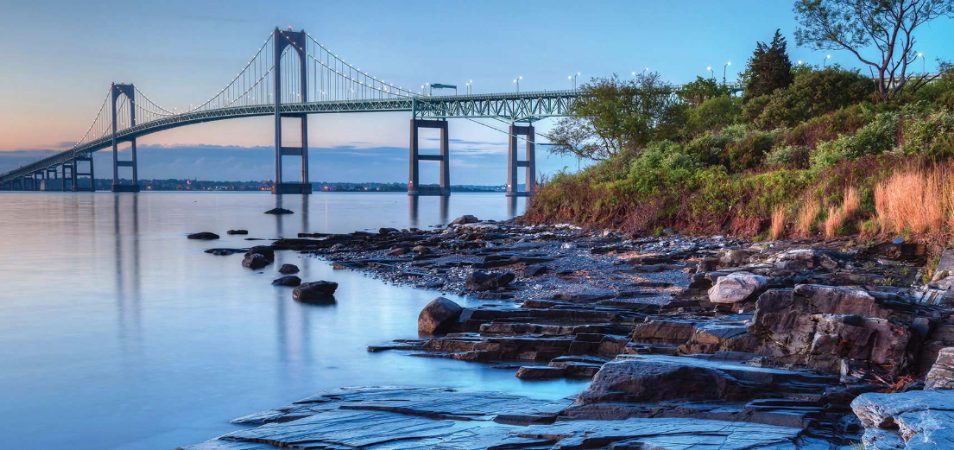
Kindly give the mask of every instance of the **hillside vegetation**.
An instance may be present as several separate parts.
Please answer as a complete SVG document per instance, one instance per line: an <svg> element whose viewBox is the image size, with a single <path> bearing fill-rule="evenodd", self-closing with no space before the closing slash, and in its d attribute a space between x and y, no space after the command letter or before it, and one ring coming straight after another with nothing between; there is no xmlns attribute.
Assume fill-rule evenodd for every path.
<svg viewBox="0 0 954 450"><path fill-rule="evenodd" d="M549 136L562 152L598 161L579 173L560 173L538 188L525 219L536 222L572 222L584 226L612 228L642 234L658 233L667 228L690 234L730 234L753 238L810 237L832 238L846 234L924 236L943 239L954 231L954 69L943 63L941 76L931 79L908 76L905 87L886 99L876 79L838 67L814 68L789 62L785 40L777 32L771 43L759 43L742 76L742 91L732 90L716 80L701 78L677 88L651 72L626 81L615 77L593 80L585 86L571 118L563 119Z"/></svg>

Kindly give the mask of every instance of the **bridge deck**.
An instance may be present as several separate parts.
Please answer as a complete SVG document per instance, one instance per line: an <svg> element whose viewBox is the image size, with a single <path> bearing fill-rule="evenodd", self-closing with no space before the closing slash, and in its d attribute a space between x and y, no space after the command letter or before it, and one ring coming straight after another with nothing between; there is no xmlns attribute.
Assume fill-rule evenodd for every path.
<svg viewBox="0 0 954 450"><path fill-rule="evenodd" d="M515 121L568 115L573 102L580 93L577 91L544 91L519 93L400 97L387 99L344 100L281 104L281 112L289 114L314 114L329 113L409 111L417 118L495 118L510 121ZM142 123L115 133L117 141L125 141L165 130L206 122L238 118L275 115L275 105L258 105L222 108L178 114ZM0 182L4 183L51 168L111 146L113 137L108 135L0 175Z"/></svg>

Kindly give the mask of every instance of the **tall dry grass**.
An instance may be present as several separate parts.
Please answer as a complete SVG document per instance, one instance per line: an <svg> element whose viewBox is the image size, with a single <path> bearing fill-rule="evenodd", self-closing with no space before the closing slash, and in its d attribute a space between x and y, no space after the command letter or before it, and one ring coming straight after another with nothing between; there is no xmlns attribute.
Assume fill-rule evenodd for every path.
<svg viewBox="0 0 954 450"><path fill-rule="evenodd" d="M931 234L937 235L954 229L954 173L954 168L949 164L927 168L910 168L898 171L875 187L875 209L876 217L882 233L926 235Z"/></svg>
<svg viewBox="0 0 954 450"><path fill-rule="evenodd" d="M813 199L804 204L804 206L798 211L795 227L795 234L799 237L811 237L814 222L820 212L819 204Z"/></svg>
<svg viewBox="0 0 954 450"><path fill-rule="evenodd" d="M777 240L781 238L785 231L785 212L784 208L780 206L776 206L773 210L771 215L770 236L771 240Z"/></svg>
<svg viewBox="0 0 954 450"><path fill-rule="evenodd" d="M826 239L831 239L837 236L843 225L855 215L860 210L861 202L860 196L856 188L852 187L847 187L844 192L841 207L835 207L833 206L829 208L827 217L824 222L824 235Z"/></svg>

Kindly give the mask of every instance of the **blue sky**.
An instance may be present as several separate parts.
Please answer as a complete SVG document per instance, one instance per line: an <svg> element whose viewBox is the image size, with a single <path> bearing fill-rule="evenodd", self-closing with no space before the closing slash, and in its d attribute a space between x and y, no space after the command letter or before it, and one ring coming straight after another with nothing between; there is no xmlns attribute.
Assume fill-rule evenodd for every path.
<svg viewBox="0 0 954 450"><path fill-rule="evenodd" d="M42 0L22 1L0 0L0 150L56 149L82 136L111 81L130 81L164 107L182 109L203 101L223 86L249 58L274 26L304 28L341 56L378 77L411 88L424 82L473 83L477 92L510 91L513 77L523 75L522 90L569 88L568 74L580 71L584 79L616 73L622 76L646 68L660 72L672 82L686 82L713 66L720 77L724 62L733 61L727 72L730 80L742 69L757 40L768 40L776 27L789 36L791 58L821 65L827 53L795 47L792 35L795 25L791 1L740 0L722 1L478 1L181 1L145 2L115 1L83 2ZM399 114L313 115L310 146L325 149L404 149L407 141L407 116ZM201 145L263 147L273 143L268 119L248 119L170 130L145 138L141 144L160 152L171 147L195 148ZM486 177L492 154L505 159L505 136L464 120L451 123L451 137L463 142L452 146L464 161L480 154L468 167L455 172L455 182L466 183ZM949 43L954 41L954 24L946 19L931 24L918 37L929 70L937 58L954 59ZM854 59L846 52L832 52L832 62L855 68ZM575 161L558 161L552 167L575 166Z"/></svg>

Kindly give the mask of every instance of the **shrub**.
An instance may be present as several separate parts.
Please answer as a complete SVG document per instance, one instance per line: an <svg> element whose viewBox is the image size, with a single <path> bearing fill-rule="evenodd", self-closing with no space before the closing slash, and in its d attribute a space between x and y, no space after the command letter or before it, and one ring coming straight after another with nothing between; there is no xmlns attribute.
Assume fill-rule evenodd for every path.
<svg viewBox="0 0 954 450"><path fill-rule="evenodd" d="M733 172L738 172L753 168L761 164L764 159L767 152L773 147L777 135L773 132L753 131L742 137L741 139L730 142L726 149L726 159L729 170Z"/></svg>
<svg viewBox="0 0 954 450"><path fill-rule="evenodd" d="M773 168L806 169L809 165L809 159L810 149L805 146L801 146L785 145L776 147L767 153L765 159L765 164Z"/></svg>
<svg viewBox="0 0 954 450"><path fill-rule="evenodd" d="M697 106L690 108L687 113L687 127L690 134L693 135L709 130L719 130L738 121L741 110L741 102L738 98L727 95L718 96L706 99Z"/></svg>
<svg viewBox="0 0 954 450"><path fill-rule="evenodd" d="M832 140L843 134L853 134L872 119L871 104L863 103L843 108L808 120L797 125L787 132L784 138L785 144L804 146L814 149L821 142Z"/></svg>
<svg viewBox="0 0 954 450"><path fill-rule="evenodd" d="M908 154L923 154L933 157L951 156L954 152L954 112L948 111L941 111L925 116L906 119L903 126L903 153Z"/></svg>
<svg viewBox="0 0 954 450"><path fill-rule="evenodd" d="M899 126L899 119L897 113L880 113L872 121L860 129L853 135L842 135L834 140L819 144L810 157L811 167L815 169L822 169L833 165L843 160L856 158L866 155L877 155L892 149L896 145Z"/></svg>
<svg viewBox="0 0 954 450"><path fill-rule="evenodd" d="M855 71L849 71L838 68L828 68L798 74L793 84L787 88L778 90L767 96L770 97L759 114L752 117L752 123L763 129L769 129L785 126L790 127L816 116L863 101L872 95L875 87L873 81ZM755 112L749 111L750 116Z"/></svg>
<svg viewBox="0 0 954 450"><path fill-rule="evenodd" d="M670 141L652 142L644 149L639 157L633 160L625 183L634 188L636 192L643 194L651 194L687 184L699 165L694 157L686 152L682 145Z"/></svg>

